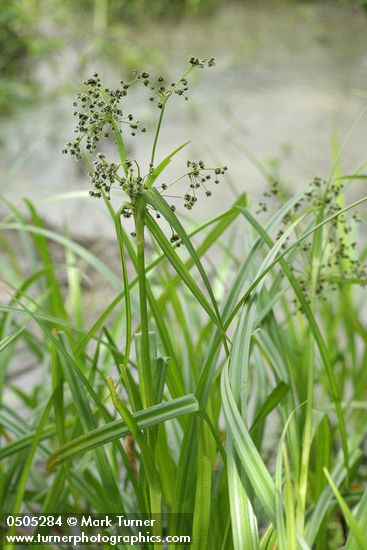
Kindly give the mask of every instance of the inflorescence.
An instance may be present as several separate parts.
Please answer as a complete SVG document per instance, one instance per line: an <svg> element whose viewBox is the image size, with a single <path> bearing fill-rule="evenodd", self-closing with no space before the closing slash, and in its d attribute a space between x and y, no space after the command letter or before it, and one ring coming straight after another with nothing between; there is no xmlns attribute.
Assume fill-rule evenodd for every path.
<svg viewBox="0 0 367 550"><path fill-rule="evenodd" d="M355 225L361 221L356 213L351 214L343 213L331 220L324 234L325 238L322 260L319 267L319 274L315 291L316 297L325 300L327 291L331 290L335 291L338 287L338 282L352 278L364 282L367 278L367 269L357 257L357 241L350 236L355 233ZM287 226L294 221L302 208L317 212L323 207L325 217L336 214L342 209L341 202L343 188L341 184L315 177L309 186L308 190L298 200L282 219L283 229L279 230L276 239L280 239L284 233ZM306 298L310 300L309 294L312 258L312 235L300 245L305 260L303 271L298 277L298 282ZM270 188L264 195L263 201L259 202L259 213L268 211L268 199L275 199L282 202L282 194L279 182L271 179ZM292 270L296 275L297 271L293 266ZM281 247L286 248L287 244L285 242ZM294 303L298 306L297 299Z"/></svg>
<svg viewBox="0 0 367 550"><path fill-rule="evenodd" d="M103 86L98 73L95 73L92 78L84 81L85 91L77 94L73 106L75 108L74 115L78 120L77 125L75 130L76 138L73 142L68 142L62 152L65 154L69 153L80 161L82 154L81 144L85 139L85 148L87 152L92 153L94 152L101 138L108 138L112 129L114 124L117 125L125 124L129 127L131 135L136 135L136 132L139 128L139 121L135 120L134 116L130 113L126 114L121 107L121 102L127 96L129 88L134 82L125 83L120 80L120 87L116 89L111 89ZM143 126L140 130L144 133L147 129Z"/></svg>
<svg viewBox="0 0 367 550"><path fill-rule="evenodd" d="M189 69L185 73L177 82L173 82L169 84L163 76L160 76L156 79L152 78L146 71L140 72L135 72L136 79L141 81L145 87L151 91L149 99L152 103L156 102L157 108L162 109L169 97L175 94L179 96L183 96L186 101L190 98L188 97L189 83L187 77L188 73L195 67L201 68L208 67L213 67L215 64L215 58L202 59L192 56L189 61L190 65Z"/></svg>
<svg viewBox="0 0 367 550"><path fill-rule="evenodd" d="M219 185L219 176L224 175L227 170L227 166L215 168L207 168L202 160L197 161L199 162L187 161L187 166L189 170L187 174L190 182L189 189L184 196L184 207L191 210L197 201L196 191L200 188L203 188L207 197L212 196L212 191L207 186L212 178L212 173L215 176L214 183Z"/></svg>
<svg viewBox="0 0 367 550"><path fill-rule="evenodd" d="M120 81L120 86L115 89L104 87L98 73L84 82L85 90L77 94L73 107L75 108L74 115L78 119L75 131L76 137L74 141L67 143L62 152L71 154L77 160L81 160L84 146L87 158L94 155L98 144L104 138L114 136L118 147L123 141L123 127L127 125L130 135L135 136L137 131L146 132L146 128L140 126L139 122L131 113L127 113L123 105L130 89L135 83L142 83L151 93L149 100L157 105L161 112L156 132L155 142L158 136L161 119L166 102L174 94L188 99L188 74L195 68L211 67L215 65L215 58L202 59L192 56L189 61L189 67L181 77L175 82L168 84L162 75L155 79L146 72L135 72L133 80L129 82ZM133 216L136 199L148 185L149 178L154 174L153 156L146 175L142 176L138 162L127 159L119 163L109 162L104 153L98 152L92 162L92 169L88 172L93 188L89 195L99 198L104 196L109 200L111 188L119 188L126 192L130 200L122 210L122 215L127 218ZM211 181L218 185L220 176L225 174L227 167L209 168L201 161L187 161L188 172L170 184L162 183L158 188L163 191L184 178L188 178L189 188L182 196L185 208L191 210L197 201L197 192L201 187L209 198L213 191L208 188ZM180 243L174 234L170 240L175 246ZM171 209L175 211L175 206L171 204Z"/></svg>

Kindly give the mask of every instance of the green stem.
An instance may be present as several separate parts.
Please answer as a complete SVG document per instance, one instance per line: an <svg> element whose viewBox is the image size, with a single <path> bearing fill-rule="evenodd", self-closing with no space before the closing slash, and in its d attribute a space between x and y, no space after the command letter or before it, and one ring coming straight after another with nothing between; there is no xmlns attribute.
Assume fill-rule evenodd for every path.
<svg viewBox="0 0 367 550"><path fill-rule="evenodd" d="M162 107L160 113L154 139L152 150L151 158L150 162L152 166L154 163L156 148L160 131L163 118L166 105L167 101L168 97L162 100Z"/></svg>
<svg viewBox="0 0 367 550"><path fill-rule="evenodd" d="M314 366L313 343L311 334L309 334L307 338L308 344L308 351L306 365L308 370L307 391L307 405L305 422L303 434L301 463L299 485L299 496L297 512L297 526L301 533L304 529L307 495L308 480L310 453L312 442L312 438L313 424L312 420L314 397Z"/></svg>
<svg viewBox="0 0 367 550"><path fill-rule="evenodd" d="M162 106L160 114L158 121L154 139L152 150L151 159L151 165L154 164L156 148L161 127L162 122L167 101L171 96L174 92L182 80L186 78L193 68L192 64L182 75L176 82L168 92L162 98Z"/></svg>
<svg viewBox="0 0 367 550"><path fill-rule="evenodd" d="M134 398L127 372L130 356L132 337L131 306L130 291L124 247L121 223L121 209L114 216L115 230L119 248L121 263L124 287L125 315L126 325L125 348L124 356L122 365L119 365L121 378L126 388L131 406L135 411L135 405Z"/></svg>
<svg viewBox="0 0 367 550"><path fill-rule="evenodd" d="M120 211L118 211L114 218L115 228L119 248L124 287L124 295L126 315L126 331L125 350L123 364L124 367L127 367L130 356L131 344L132 336L131 325L132 327L131 318L131 305L129 283L127 271L125 252L124 250L121 224Z"/></svg>
<svg viewBox="0 0 367 550"><path fill-rule="evenodd" d="M114 119L112 119L111 122L115 139L119 154L121 162L125 175L127 175L127 165L126 167L127 156L126 149L123 140L121 132Z"/></svg>
<svg viewBox="0 0 367 550"><path fill-rule="evenodd" d="M309 327L306 337L306 360L305 364L307 369L307 402L306 415L303 435L300 476L299 483L299 496L297 513L296 518L297 526L301 533L303 532L305 523L305 516L306 510L310 455L312 443L313 421L314 391L314 359L313 338ZM316 297L316 291L320 272L320 268L322 245L322 231L315 236L312 250L311 261L310 288L310 309L315 313Z"/></svg>
<svg viewBox="0 0 367 550"><path fill-rule="evenodd" d="M142 390L142 398L143 406L147 407L154 404L154 393L152 383L152 377L150 359L149 332L148 320L147 299L145 264L145 238L144 233L145 225L146 203L142 197L138 197L135 208L135 221L137 249L137 266L139 285L139 295L141 326L141 360L138 364L139 372L139 380Z"/></svg>

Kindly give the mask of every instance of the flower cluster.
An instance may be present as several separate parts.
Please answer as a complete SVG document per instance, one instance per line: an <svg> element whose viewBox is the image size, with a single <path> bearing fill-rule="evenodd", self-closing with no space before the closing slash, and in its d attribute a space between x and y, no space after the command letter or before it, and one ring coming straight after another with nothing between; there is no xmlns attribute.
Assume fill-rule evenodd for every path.
<svg viewBox="0 0 367 550"><path fill-rule="evenodd" d="M198 57L192 56L191 56L189 60L189 61L192 66L196 66L200 68L204 68L206 66L210 68L211 67L215 66L216 62L214 57L212 57L205 59L199 59Z"/></svg>
<svg viewBox="0 0 367 550"><path fill-rule="evenodd" d="M109 163L106 159L104 154L99 153L96 159L93 163L93 171L89 172L89 176L94 187L89 193L94 197L102 197L102 190L104 190L108 199L110 196L111 185L112 186L116 179L120 179L117 174L120 165L115 163Z"/></svg>
<svg viewBox="0 0 367 550"><path fill-rule="evenodd" d="M189 189L184 196L184 207L191 210L197 201L196 190L202 187L204 190L207 197L212 196L212 191L206 187L212 178L212 174L214 174L214 183L219 185L219 176L224 175L227 170L227 166L215 168L207 168L202 160L197 161L199 162L187 161L187 166L189 170L187 174L190 182Z"/></svg>
<svg viewBox="0 0 367 550"><path fill-rule="evenodd" d="M190 211L198 201L197 192L201 187L204 190L206 198L212 196L212 192L207 186L212 182L214 176L214 183L219 185L219 178L226 173L228 167L206 167L202 160L196 161L192 161L188 160L187 163L188 172L170 184L164 183L159 187L164 191L171 187L179 181L188 178L189 182L189 188L183 196L184 202L184 207Z"/></svg>
<svg viewBox="0 0 367 550"><path fill-rule="evenodd" d="M183 96L188 100L188 94L189 86L187 78L183 76L176 82L169 84L163 76L160 76L156 79L152 78L147 72L135 72L136 80L140 80L146 88L150 90L151 94L149 98L150 102L155 103L159 109L162 109L164 104L171 95L175 93L176 95Z"/></svg>
<svg viewBox="0 0 367 550"><path fill-rule="evenodd" d="M69 153L79 161L81 158L81 144L84 139L87 152L91 153L95 150L98 143L102 137L108 138L113 123L126 124L130 129L130 133L134 136L139 126L139 121L135 120L133 114L125 114L121 108L121 102L127 96L128 90L134 82L126 83L120 80L120 88L112 89L103 86L100 78L96 72L91 79L84 81L85 91L77 94L76 99L73 104L75 110L73 114L78 120L77 125L75 130L76 138L73 142L69 142L63 150L64 154ZM143 127L140 131L144 132L147 130Z"/></svg>
<svg viewBox="0 0 367 550"><path fill-rule="evenodd" d="M122 188L128 195L132 203L139 197L142 192L144 188L144 178L141 177L139 167L137 163L135 163L138 169L138 173L136 174L133 168L133 163L128 160L126 164L126 176L120 179L120 183Z"/></svg>
<svg viewBox="0 0 367 550"><path fill-rule="evenodd" d="M188 73L195 67L201 68L208 67L213 67L215 64L215 58L202 59L192 56L189 61L190 67L178 81L170 83L162 76L160 76L156 79L152 78L146 71L140 72L135 72L136 79L141 81L145 87L149 89L153 94L148 98L152 102L156 102L158 108L162 109L165 103L172 94L175 94L179 96L183 96L185 100L188 100L188 96L189 84L187 78Z"/></svg>
<svg viewBox="0 0 367 550"><path fill-rule="evenodd" d="M343 213L329 222L327 230L324 234L323 252L320 265L317 284L315 289L316 297L326 300L326 290L337 290L337 281L353 278L363 281L367 279L367 270L358 258L356 253L357 243L352 237L354 227L360 220L356 213L349 215ZM337 182L329 181L316 177L311 183L308 189L287 214L283 217L282 222L284 227L293 222L296 218L298 210L302 207L318 212L322 208L324 218L337 213L342 209L341 202L343 187ZM307 240L302 242L301 249L304 256L304 271L299 274L298 281L307 299L309 299L310 262L312 251L312 236ZM270 190L263 195L268 199L273 198L281 199L281 190L278 182L272 180ZM259 202L260 210L264 212L267 208L266 202ZM277 240L285 233L283 228L277 234ZM287 248L285 243L282 248Z"/></svg>

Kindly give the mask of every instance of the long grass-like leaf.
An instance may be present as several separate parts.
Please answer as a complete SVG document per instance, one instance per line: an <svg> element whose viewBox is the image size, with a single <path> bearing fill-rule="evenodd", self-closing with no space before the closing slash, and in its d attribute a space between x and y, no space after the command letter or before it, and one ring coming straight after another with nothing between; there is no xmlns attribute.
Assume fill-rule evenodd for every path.
<svg viewBox="0 0 367 550"><path fill-rule="evenodd" d="M333 492L339 504L344 516L347 523L351 531L360 550L366 550L367 546L367 538L358 523L356 519L351 512L344 500L332 478L326 468L324 468L324 473Z"/></svg>
<svg viewBox="0 0 367 550"><path fill-rule="evenodd" d="M247 475L262 505L269 520L273 521L275 517L274 513L275 493L275 486L273 481L251 438L247 429L236 406L233 394L230 387L228 372L228 366L225 366L222 373L221 386L224 413L226 421L227 428L230 433L243 468Z"/></svg>
<svg viewBox="0 0 367 550"><path fill-rule="evenodd" d="M54 469L57 465L78 455L107 444L112 441L119 439L129 434L129 430L122 420L116 420L98 428L89 431L77 438L67 443L52 453L47 462L49 471ZM183 415L194 413L198 411L198 403L194 396L189 394L180 398L175 399L137 412L133 415L140 429L144 429Z"/></svg>
<svg viewBox="0 0 367 550"><path fill-rule="evenodd" d="M365 537L367 537L367 489L365 489L363 493L362 497L357 506L357 508L354 514L356 520L359 526ZM358 540L353 531L351 530L348 537L344 550L359 550Z"/></svg>

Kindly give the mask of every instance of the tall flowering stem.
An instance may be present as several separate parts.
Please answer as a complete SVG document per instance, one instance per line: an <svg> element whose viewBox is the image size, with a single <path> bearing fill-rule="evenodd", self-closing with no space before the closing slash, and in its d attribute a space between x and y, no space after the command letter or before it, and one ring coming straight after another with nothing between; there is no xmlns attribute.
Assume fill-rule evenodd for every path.
<svg viewBox="0 0 367 550"><path fill-rule="evenodd" d="M146 72L136 72L131 82L120 81L120 86L115 89L105 87L97 73L84 82L85 89L77 95L74 114L77 118L76 139L68 143L63 151L80 160L86 155L92 168L89 174L92 185L90 196L104 199L114 221L119 248L124 286L126 317L125 351L120 375L126 389L131 409L136 407L127 372L130 360L132 336L130 295L125 253L126 246L130 252L138 275L141 336L138 340L137 359L141 401L144 408L157 404L162 398L157 389L150 338L148 307L148 289L145 261L146 250L145 231L148 210L159 219L162 215L152 206L148 206L144 193L154 186L164 198L171 198L169 188L174 185L180 185L186 180L186 190L180 196L186 209L191 210L197 201L198 190L204 190L205 196L210 198L212 191L208 188L214 175L214 184L219 184L219 177L225 173L226 167L212 168L205 165L203 161L187 161L187 172L170 183L158 181L165 167L171 159L183 146L177 148L159 165L155 167L158 139L160 134L168 100L174 95L188 99L188 75L195 68L212 67L215 63L214 58L202 60L196 57L191 57L187 68L178 80L170 84L161 76L153 78ZM129 157L125 139L127 133L135 137L138 131L145 133L146 129L132 114L127 112L124 104L131 87L140 83L150 92L149 102L160 110L153 137L149 164L145 173L137 161ZM144 464L147 455L143 450L147 444L152 457L155 457L156 436L155 429L151 427L137 442L141 448L142 462L153 478L152 469L156 466L149 460ZM160 513L162 497L159 483L149 483L147 499L152 513ZM97 152L98 142L109 137L114 138L120 162L110 162L102 151ZM132 251L130 242L122 224L123 218L132 218L135 225L131 235L136 241L136 254ZM124 417L129 418L128 410L125 406L121 408L120 400L110 380L109 385L114 404ZM110 203L111 195L116 192L123 194L123 200L116 212ZM181 246L181 240L172 230L170 242L173 247ZM171 209L175 212L175 205L171 204ZM166 255L168 259L172 258L171 254Z"/></svg>

